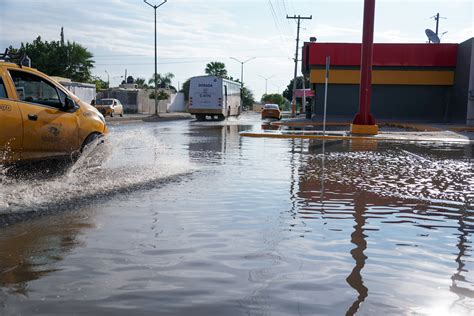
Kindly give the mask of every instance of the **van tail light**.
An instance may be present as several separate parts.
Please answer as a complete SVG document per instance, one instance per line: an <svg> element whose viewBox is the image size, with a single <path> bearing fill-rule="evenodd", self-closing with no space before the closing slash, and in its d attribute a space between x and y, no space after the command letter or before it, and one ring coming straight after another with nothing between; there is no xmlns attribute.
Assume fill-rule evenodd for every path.
<svg viewBox="0 0 474 316"><path fill-rule="evenodd" d="M189 106L192 106L192 97L189 97Z"/></svg>
<svg viewBox="0 0 474 316"><path fill-rule="evenodd" d="M218 105L222 107L222 98L219 98L218 101Z"/></svg>

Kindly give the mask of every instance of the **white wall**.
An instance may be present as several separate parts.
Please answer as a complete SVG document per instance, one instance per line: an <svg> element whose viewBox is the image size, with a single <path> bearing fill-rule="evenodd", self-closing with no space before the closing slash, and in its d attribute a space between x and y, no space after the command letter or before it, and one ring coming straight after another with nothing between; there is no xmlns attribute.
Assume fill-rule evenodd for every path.
<svg viewBox="0 0 474 316"><path fill-rule="evenodd" d="M180 92L179 93L171 95L170 102L167 111L170 112L185 112L186 110L186 104L184 96L184 93Z"/></svg>
<svg viewBox="0 0 474 316"><path fill-rule="evenodd" d="M84 85L73 85L66 83L60 83L67 89L75 95L84 102L89 103L96 98L96 89L94 84L94 86Z"/></svg>

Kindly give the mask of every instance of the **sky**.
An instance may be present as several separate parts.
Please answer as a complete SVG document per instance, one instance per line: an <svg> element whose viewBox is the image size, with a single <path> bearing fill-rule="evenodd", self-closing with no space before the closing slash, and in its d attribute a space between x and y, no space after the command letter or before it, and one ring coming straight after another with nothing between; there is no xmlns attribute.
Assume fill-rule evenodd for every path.
<svg viewBox="0 0 474 316"><path fill-rule="evenodd" d="M169 0L157 10L158 46L158 73L174 73L173 85L179 87L188 78L203 74L207 63L213 61L224 62L230 76L241 79L241 64L229 57L244 61L254 57L244 65L244 81L258 101L263 93L281 93L293 77L297 26L295 20L287 19L287 15L312 16L311 20L301 21L300 46L312 36L317 37L317 42L362 42L363 0L231 0L211 1ZM31 42L39 35L45 40L60 40L60 27L64 27L65 40L76 42L87 48L94 56L95 66L92 73L115 86L122 82L124 74L148 79L152 77L154 70L154 10L141 0L0 0L0 51L9 46L19 47L21 42ZM474 0L414 0L408 1L376 0L374 43L425 43L427 39L424 30L428 28L435 30L434 14L440 13L439 35L446 32L440 39L445 43L460 43L474 36ZM160 0L147 0L153 4L161 4Z"/></svg>

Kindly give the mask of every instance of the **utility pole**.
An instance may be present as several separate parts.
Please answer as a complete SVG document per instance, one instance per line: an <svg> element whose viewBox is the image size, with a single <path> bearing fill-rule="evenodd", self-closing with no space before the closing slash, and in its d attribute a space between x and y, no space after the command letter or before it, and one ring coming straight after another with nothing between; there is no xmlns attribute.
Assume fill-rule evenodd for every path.
<svg viewBox="0 0 474 316"><path fill-rule="evenodd" d="M64 46L64 30L62 26L61 29L60 35L61 41L61 46Z"/></svg>
<svg viewBox="0 0 474 316"><path fill-rule="evenodd" d="M275 75L269 76L271 77L266 77L259 75L259 76L265 80L265 94L267 94L267 86L268 80L274 77L275 77Z"/></svg>
<svg viewBox="0 0 474 316"><path fill-rule="evenodd" d="M155 97L155 115L159 116L158 115L158 106L157 85L157 28L156 9L158 8L167 2L167 0L164 0L161 4L157 5L153 5L148 2L144 0L144 2L154 9L154 38L155 46L154 51L155 55L154 70L154 82L155 87L154 91Z"/></svg>
<svg viewBox="0 0 474 316"><path fill-rule="evenodd" d="M289 17L287 14L287 19L296 19L297 21L297 32L296 47L295 58L294 79L293 85L292 106L292 117L295 117L296 111L296 100L295 96L296 86L297 70L298 58L299 40L300 26L301 20L308 19L308 20L312 19L312 15L308 17L303 17L299 15L298 16L294 15L293 17Z"/></svg>

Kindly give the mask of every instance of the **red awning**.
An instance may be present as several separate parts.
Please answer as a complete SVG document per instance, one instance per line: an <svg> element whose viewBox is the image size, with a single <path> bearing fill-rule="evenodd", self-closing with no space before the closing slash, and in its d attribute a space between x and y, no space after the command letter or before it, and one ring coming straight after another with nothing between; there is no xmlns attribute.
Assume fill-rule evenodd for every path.
<svg viewBox="0 0 474 316"><path fill-rule="evenodd" d="M315 95L313 90L309 89L296 89L294 95L295 93L295 97L299 98L303 98L304 94L305 96L306 97L314 97Z"/></svg>

